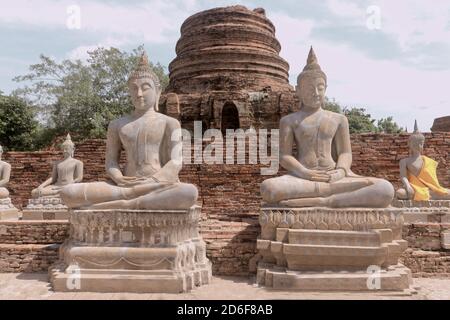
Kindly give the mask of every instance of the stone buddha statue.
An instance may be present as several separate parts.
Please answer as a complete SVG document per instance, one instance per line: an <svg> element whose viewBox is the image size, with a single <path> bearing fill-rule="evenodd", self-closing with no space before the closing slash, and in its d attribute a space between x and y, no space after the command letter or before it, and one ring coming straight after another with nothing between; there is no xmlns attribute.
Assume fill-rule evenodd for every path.
<svg viewBox="0 0 450 320"><path fill-rule="evenodd" d="M198 192L194 185L179 182L178 174L182 166L182 146L180 124L177 120L157 112L157 108L161 91L160 82L150 67L145 52L140 59L138 66L132 73L128 81L129 90L135 110L130 114L110 122L107 133L106 158L106 168L107 174L111 180L107 182L79 183L64 187L61 191L61 196L66 205L70 208L95 209L153 209L157 210L172 209L188 209L196 203ZM127 163L123 172L119 165L120 156L122 148L126 154Z"/></svg>
<svg viewBox="0 0 450 320"><path fill-rule="evenodd" d="M320 67L315 54L311 47L305 68L298 77L296 91L300 104L299 111L283 117L280 122L280 165L287 170L288 174L263 181L261 188L262 199L269 204L291 207L363 207L384 208L389 206L394 196L394 188L388 181L381 179L356 175L351 170L352 156L348 120L344 115L324 110L325 94L327 86L327 77ZM297 148L297 156L293 154L294 142Z"/></svg>
<svg viewBox="0 0 450 320"><path fill-rule="evenodd" d="M450 200L450 194L449 190L441 186L437 177L436 171L438 163L434 160L423 155L422 154L425 140L425 136L419 132L417 122L415 121L413 134L410 135L409 140L409 157L401 160L400 163L400 174L402 183L404 187L397 190L396 194L398 199L403 200L428 201L429 200Z"/></svg>
<svg viewBox="0 0 450 320"><path fill-rule="evenodd" d="M62 187L70 184L82 182L83 176L83 163L79 160L73 158L75 147L71 139L70 135L69 133L61 146L63 153L63 159L54 163L51 177L45 181L37 188L32 191L32 197L36 198L54 196L58 196Z"/></svg>
<svg viewBox="0 0 450 320"><path fill-rule="evenodd" d="M3 149L1 145L0 148L0 199L7 199L9 196L9 192L6 188L6 185L10 182L11 165L5 161L1 160L3 152Z"/></svg>

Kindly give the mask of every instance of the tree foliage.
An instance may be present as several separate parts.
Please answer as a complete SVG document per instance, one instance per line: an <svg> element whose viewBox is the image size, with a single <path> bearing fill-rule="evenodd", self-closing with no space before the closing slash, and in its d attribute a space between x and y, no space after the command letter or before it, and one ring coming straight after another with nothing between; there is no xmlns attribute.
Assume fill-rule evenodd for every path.
<svg viewBox="0 0 450 320"><path fill-rule="evenodd" d="M40 55L40 63L31 65L28 74L14 78L16 82L26 82L25 86L14 91L13 94L24 99L34 107L39 119L52 134L59 135L69 132L77 138L105 138L107 125L110 121L132 110L132 104L128 93L127 82L129 75L135 67L144 48L141 46L129 53L113 48L99 48L88 52L88 58L85 62L67 59L59 63L51 58L44 55ZM163 67L159 63L151 66L159 78L163 87L168 84L168 77Z"/></svg>
<svg viewBox="0 0 450 320"><path fill-rule="evenodd" d="M16 97L6 96L0 93L0 144L7 150L14 150L19 151L32 149L36 147L36 138L38 128L38 124L34 117L33 110L26 103L26 102Z"/></svg>
<svg viewBox="0 0 450 320"><path fill-rule="evenodd" d="M394 121L392 116L378 120L372 118L370 114L365 111L367 110L363 108L351 107L343 107L333 99L331 100L327 98L326 100L324 109L334 112L343 114L347 117L349 124L349 129L350 133L378 133L376 132L392 133L394 134L403 132L403 129L399 127L397 123Z"/></svg>
<svg viewBox="0 0 450 320"><path fill-rule="evenodd" d="M395 134L397 134L405 131L403 128L399 127L397 123L393 121L393 116L388 116L390 117L380 119L377 123L378 129L381 132Z"/></svg>

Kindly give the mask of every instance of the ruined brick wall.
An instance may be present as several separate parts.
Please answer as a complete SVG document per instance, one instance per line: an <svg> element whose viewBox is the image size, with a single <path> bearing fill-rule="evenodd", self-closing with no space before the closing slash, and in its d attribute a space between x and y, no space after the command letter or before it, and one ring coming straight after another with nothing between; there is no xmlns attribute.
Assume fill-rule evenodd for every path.
<svg viewBox="0 0 450 320"><path fill-rule="evenodd" d="M408 249L402 254L401 261L410 268L414 276L419 277L428 277L437 275L450 277L450 249L443 249L442 240L442 233L450 231L450 223L424 222L419 223L406 223L403 227L403 239L408 240Z"/></svg>
<svg viewBox="0 0 450 320"><path fill-rule="evenodd" d="M0 221L0 272L47 272L49 266L58 260L59 256L58 251L61 243L67 238L69 227L67 222L61 221Z"/></svg>
<svg viewBox="0 0 450 320"><path fill-rule="evenodd" d="M201 232L208 246L208 255L213 263L214 274L247 274L249 261L255 252L255 242L259 232L258 217L260 205L259 184L268 177L259 175L262 165L219 165L192 164L185 165L180 175L180 180L198 185L203 215L201 226ZM398 160L408 155L407 145L408 135L370 134L352 135L353 161L353 169L355 173L389 179L394 185L399 186ZM10 152L4 157L12 166L12 176L9 188L13 202L17 206L26 205L31 191L47 178L51 168L51 162L59 158L59 152ZM77 145L75 156L84 162L85 170L84 181L105 180L104 165L105 143L101 140L91 140ZM440 162L437 173L443 186L450 186L450 133L427 133L424 153Z"/></svg>
<svg viewBox="0 0 450 320"><path fill-rule="evenodd" d="M47 244L62 243L68 236L68 223L65 221L2 221L0 224L0 244Z"/></svg>
<svg viewBox="0 0 450 320"><path fill-rule="evenodd" d="M25 244L21 245L11 244L0 244L0 272L12 272L16 273L25 272L47 272L49 267L58 260L58 255L59 244L53 244L49 245L45 244Z"/></svg>

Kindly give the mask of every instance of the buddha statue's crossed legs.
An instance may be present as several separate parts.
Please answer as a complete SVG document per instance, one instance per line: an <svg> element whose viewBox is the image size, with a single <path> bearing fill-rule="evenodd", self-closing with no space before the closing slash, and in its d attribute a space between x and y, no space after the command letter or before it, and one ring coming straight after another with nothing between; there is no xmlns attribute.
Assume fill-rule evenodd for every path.
<svg viewBox="0 0 450 320"><path fill-rule="evenodd" d="M196 187L190 184L182 183L148 183L137 185L133 187L120 187L104 182L96 182L94 183L81 183L65 188L61 189L61 197L67 206L73 208L98 209L112 209L116 208L129 209L164 209L169 206L173 209L187 209L195 204L198 194Z"/></svg>
<svg viewBox="0 0 450 320"><path fill-rule="evenodd" d="M310 181L289 175L286 175L265 180L261 186L261 193L263 200L270 204L278 204L291 207L304 207L315 206L338 207L387 207L390 203L394 194L393 186L388 182L382 179L367 177L347 177L333 183L318 182Z"/></svg>

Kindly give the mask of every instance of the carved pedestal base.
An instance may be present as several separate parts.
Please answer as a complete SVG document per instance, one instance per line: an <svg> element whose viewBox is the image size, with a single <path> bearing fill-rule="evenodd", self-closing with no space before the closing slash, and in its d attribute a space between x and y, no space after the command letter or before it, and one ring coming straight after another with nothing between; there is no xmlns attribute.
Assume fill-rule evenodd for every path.
<svg viewBox="0 0 450 320"><path fill-rule="evenodd" d="M393 208L385 209L358 209L298 208L273 208L263 207L260 214L261 236L257 241L257 247L262 258L258 264L257 273L258 284L277 289L286 289L312 291L358 291L385 290L402 291L408 289L412 283L411 273L409 269L398 263L398 258L407 247L407 242L401 239L401 232L403 224L402 210Z"/></svg>
<svg viewBox="0 0 450 320"><path fill-rule="evenodd" d="M19 218L19 212L12 203L10 198L9 197L4 199L0 199L0 220L18 220Z"/></svg>
<svg viewBox="0 0 450 320"><path fill-rule="evenodd" d="M27 207L23 210L22 215L22 220L67 220L69 217L69 210L67 206L63 203L61 198L57 196L51 197L42 197L35 199L29 199L29 203Z"/></svg>
<svg viewBox="0 0 450 320"><path fill-rule="evenodd" d="M198 233L198 222L201 211L201 207L193 207L186 211L179 210L173 211L163 210L155 211L133 210L77 210L72 212L70 217L71 229L70 239L65 242L60 251L60 261L49 269L50 279L55 291L125 292L154 293L178 293L190 291L196 286L207 284L211 281L211 264L206 257L206 246Z"/></svg>

